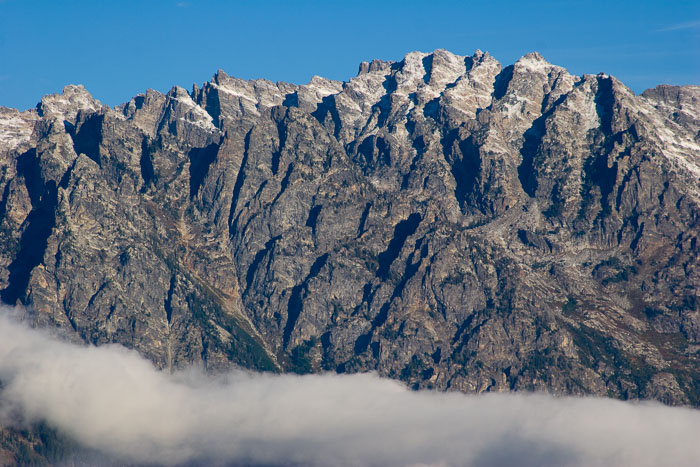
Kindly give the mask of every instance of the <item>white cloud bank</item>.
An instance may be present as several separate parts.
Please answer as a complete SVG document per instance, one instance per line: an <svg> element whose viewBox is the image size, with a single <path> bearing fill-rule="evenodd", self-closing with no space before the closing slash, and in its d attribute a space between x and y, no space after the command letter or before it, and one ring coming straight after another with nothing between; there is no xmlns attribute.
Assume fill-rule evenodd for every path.
<svg viewBox="0 0 700 467"><path fill-rule="evenodd" d="M170 375L160 372L135 352L119 346L85 347L66 343L0 315L0 380L5 384L0 395L0 420L5 423L21 414L25 420L44 420L85 445L128 461L167 464L198 462L287 465L393 466L404 465L485 466L685 466L698 465L700 454L700 411L667 407L650 403L628 403L598 398L559 398L541 395L466 395L407 391L399 384L371 375L278 376L235 372L217 379L193 372Z"/></svg>

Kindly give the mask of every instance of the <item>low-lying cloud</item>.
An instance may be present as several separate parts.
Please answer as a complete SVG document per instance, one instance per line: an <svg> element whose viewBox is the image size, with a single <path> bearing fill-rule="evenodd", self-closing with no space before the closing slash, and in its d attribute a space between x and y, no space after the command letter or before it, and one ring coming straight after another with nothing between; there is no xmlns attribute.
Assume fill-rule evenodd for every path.
<svg viewBox="0 0 700 467"><path fill-rule="evenodd" d="M167 464L199 462L263 465L391 466L396 465L497 466L619 466L696 465L700 456L700 412L650 403L630 403L598 398L564 398L541 395L509 394L470 395L409 391L398 383L371 374L294 376L234 372L216 378L192 371L170 375L159 371L135 352L116 345L95 347L68 344L4 315L0 316L0 381L4 383L0 397L0 423L43 420L85 445L129 462Z"/></svg>

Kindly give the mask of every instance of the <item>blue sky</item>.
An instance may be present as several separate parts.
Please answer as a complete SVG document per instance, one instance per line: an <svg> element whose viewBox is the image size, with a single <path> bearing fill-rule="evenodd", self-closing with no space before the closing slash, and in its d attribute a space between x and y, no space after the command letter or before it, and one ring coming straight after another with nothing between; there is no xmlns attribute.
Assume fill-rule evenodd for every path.
<svg viewBox="0 0 700 467"><path fill-rule="evenodd" d="M149 88L165 92L176 84L187 88L210 79L217 69L224 69L228 74L248 79L259 77L305 84L315 74L344 81L355 75L359 62L376 58L399 60L409 51L443 48L459 54L472 54L476 48L491 52L501 63L510 64L533 49L575 74L606 72L616 76L636 92L661 84L700 84L700 0L686 1L525 1L366 1L164 0L65 0L0 0L0 105L26 109L34 106L44 94L58 92L66 85L82 83L105 104L116 105Z"/></svg>

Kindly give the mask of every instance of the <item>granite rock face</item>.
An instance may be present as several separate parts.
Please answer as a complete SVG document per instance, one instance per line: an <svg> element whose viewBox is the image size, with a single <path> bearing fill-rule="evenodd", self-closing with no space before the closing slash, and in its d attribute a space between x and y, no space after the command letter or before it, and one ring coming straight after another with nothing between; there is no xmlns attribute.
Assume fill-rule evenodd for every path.
<svg viewBox="0 0 700 467"><path fill-rule="evenodd" d="M700 230L700 86L660 86L637 96L616 79L605 74L574 76L532 52L506 68L481 50L466 58L439 49L430 54L411 52L402 61L361 63L358 75L344 83L315 77L306 85L239 80L219 71L210 82L189 92L177 86L165 95L151 90L114 109L103 105L80 86L68 86L61 95L45 96L34 111L0 110L0 299L24 306L37 325L61 328L67 338L99 344L115 342L134 348L166 370L194 364L216 371L236 366L275 371L374 371L416 387L469 392L524 390L655 399L671 404L700 405L700 333L698 237Z"/></svg>

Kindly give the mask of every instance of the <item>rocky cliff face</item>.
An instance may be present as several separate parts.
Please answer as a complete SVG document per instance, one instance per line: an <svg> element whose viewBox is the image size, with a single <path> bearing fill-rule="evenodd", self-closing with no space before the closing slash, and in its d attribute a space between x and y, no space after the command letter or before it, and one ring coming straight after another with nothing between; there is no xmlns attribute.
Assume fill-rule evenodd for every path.
<svg viewBox="0 0 700 467"><path fill-rule="evenodd" d="M637 96L611 75L574 76L533 52L505 68L486 52L463 57L439 49L431 54L412 52L401 61L361 63L358 75L343 83L316 77L307 85L238 80L219 71L211 81L189 92L177 86L165 95L151 90L114 109L102 105L80 86L68 86L61 95L46 96L31 112L0 108L0 296L5 303L24 305L38 325L61 328L68 338L99 344L115 342L137 349L165 370L195 363L216 371L235 365L264 370L305 372L373 370L416 387L472 392L532 389L558 393L658 399L667 403L700 405L700 332L698 238L700 231L700 87L661 86Z"/></svg>

